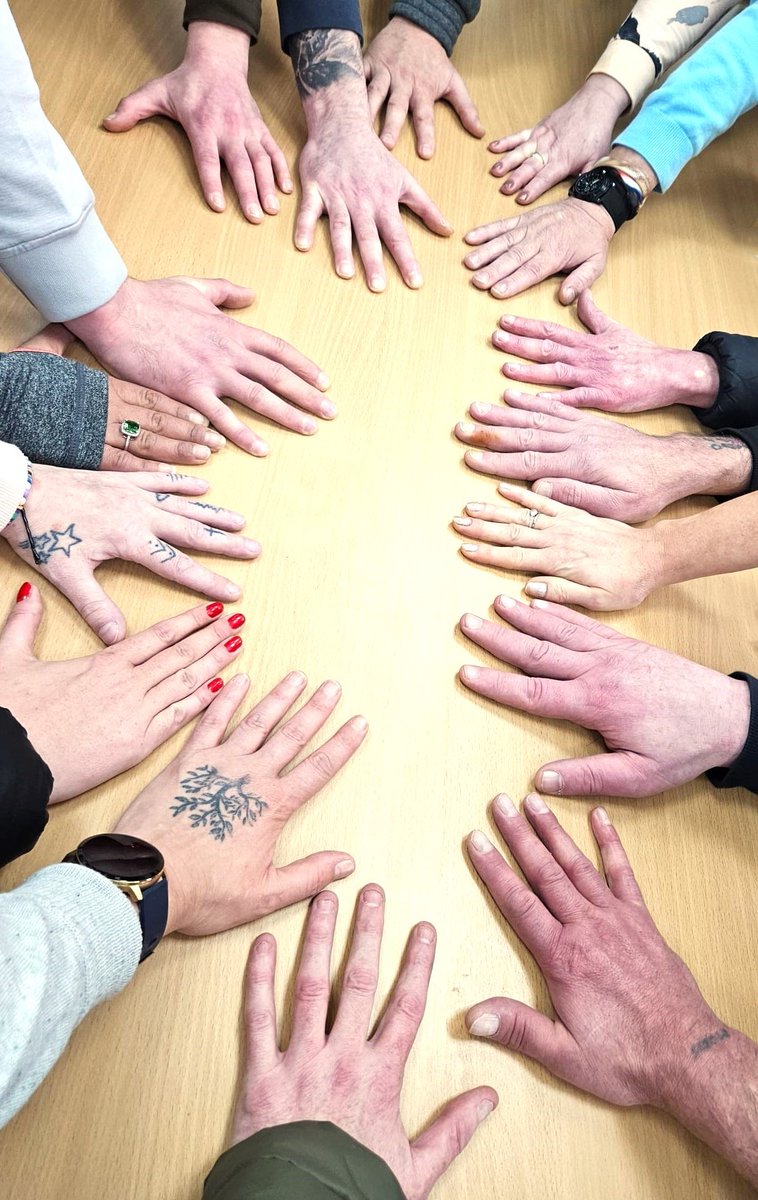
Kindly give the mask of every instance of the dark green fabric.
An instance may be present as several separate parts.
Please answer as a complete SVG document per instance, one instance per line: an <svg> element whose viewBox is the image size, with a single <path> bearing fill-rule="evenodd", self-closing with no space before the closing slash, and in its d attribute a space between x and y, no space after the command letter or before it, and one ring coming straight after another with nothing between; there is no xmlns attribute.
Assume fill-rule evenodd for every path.
<svg viewBox="0 0 758 1200"><path fill-rule="evenodd" d="M392 1172L383 1160L333 1124L325 1122L298 1122L265 1129L231 1148L219 1158L205 1181L203 1200L404 1200L404 1195Z"/></svg>
<svg viewBox="0 0 758 1200"><path fill-rule="evenodd" d="M261 0L186 0L183 25L186 30L190 22L197 20L207 21L229 26L242 30L248 34L252 43L256 42L260 31L261 19Z"/></svg>
<svg viewBox="0 0 758 1200"><path fill-rule="evenodd" d="M30 352L0 353L0 440L17 445L32 462L72 468L97 469L102 459L107 425L108 378L104 373L53 354Z"/></svg>
<svg viewBox="0 0 758 1200"><path fill-rule="evenodd" d="M452 54L457 39L465 23L472 21L479 12L481 0L394 0L390 9L390 17L397 16L403 17L424 29L437 39L445 49L448 55Z"/></svg>

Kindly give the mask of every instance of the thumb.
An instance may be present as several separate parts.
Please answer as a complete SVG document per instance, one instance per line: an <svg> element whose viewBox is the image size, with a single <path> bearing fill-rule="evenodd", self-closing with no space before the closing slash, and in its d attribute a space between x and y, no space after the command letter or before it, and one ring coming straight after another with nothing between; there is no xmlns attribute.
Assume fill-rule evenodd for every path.
<svg viewBox="0 0 758 1200"><path fill-rule="evenodd" d="M269 911L275 911L310 897L332 884L336 880L343 878L352 873L355 868L354 860L347 853L326 851L312 854L285 867L275 869L275 882L271 890L273 903Z"/></svg>
<svg viewBox="0 0 758 1200"><path fill-rule="evenodd" d="M527 1005L505 997L488 999L476 1005L466 1014L466 1024L470 1034L490 1039L509 1049L513 1050L539 1062L552 1072L566 1078L567 1059L575 1047L575 1043L563 1026Z"/></svg>
<svg viewBox="0 0 758 1200"><path fill-rule="evenodd" d="M0 644L4 653L14 654L19 658L34 658L34 644L43 613L43 605L41 595L37 587L27 582L20 587L14 605L7 617L0 634Z"/></svg>
<svg viewBox="0 0 758 1200"><path fill-rule="evenodd" d="M76 340L74 336L64 325L53 323L45 327L35 335L17 347L15 351L40 352L63 356L67 348Z"/></svg>
<svg viewBox="0 0 758 1200"><path fill-rule="evenodd" d="M120 609L106 594L97 582L89 567L81 567L74 573L57 576L53 581L60 592L65 595L89 626L107 646L122 641L126 634L126 622Z"/></svg>
<svg viewBox="0 0 758 1200"><path fill-rule="evenodd" d="M600 334L606 332L615 322L598 308L594 302L591 292L588 287L579 294L577 305L577 314L584 325L594 334Z"/></svg>
<svg viewBox="0 0 758 1200"><path fill-rule="evenodd" d="M524 591L530 598L546 599L554 603L578 605L591 610L601 610L612 611L618 607L613 601L611 596L599 588L581 585L569 580L551 577L535 577L525 585Z"/></svg>
<svg viewBox="0 0 758 1200"><path fill-rule="evenodd" d="M249 289L222 278L202 278L177 275L176 279L193 287L218 307L237 309L248 307L253 301L256 294Z"/></svg>
<svg viewBox="0 0 758 1200"><path fill-rule="evenodd" d="M536 773L535 782L538 790L550 795L569 796L603 795L608 796L641 797L653 795L669 786L655 775L646 759L639 755L626 751L609 752L584 758L564 760L547 764Z"/></svg>
<svg viewBox="0 0 758 1200"><path fill-rule="evenodd" d="M104 118L102 124L109 132L123 132L131 129L142 120L155 115L173 116L167 102L166 91L161 79L155 79L122 99L114 112Z"/></svg>
<svg viewBox="0 0 758 1200"><path fill-rule="evenodd" d="M607 256L607 247L604 247L603 252L594 254L569 274L560 287L558 295L560 302L567 305L573 303L577 296L586 290L599 278L603 271Z"/></svg>
<svg viewBox="0 0 758 1200"><path fill-rule="evenodd" d="M469 1142L479 1126L490 1114L498 1104L498 1095L492 1088L481 1086L456 1097L446 1104L431 1126L412 1143L411 1148L415 1168L425 1196L438 1180Z"/></svg>

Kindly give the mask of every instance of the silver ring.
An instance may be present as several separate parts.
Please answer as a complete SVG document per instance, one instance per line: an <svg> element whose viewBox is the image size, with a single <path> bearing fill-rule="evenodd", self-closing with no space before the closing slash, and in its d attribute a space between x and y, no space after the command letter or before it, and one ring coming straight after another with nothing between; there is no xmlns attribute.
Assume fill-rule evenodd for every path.
<svg viewBox="0 0 758 1200"><path fill-rule="evenodd" d="M120 432L125 439L125 450L128 450L130 442L138 437L141 432L141 426L139 422L127 419L121 422L120 428Z"/></svg>
<svg viewBox="0 0 758 1200"><path fill-rule="evenodd" d="M539 150L535 150L529 157L539 159L542 166L543 167L547 166L548 162L548 157L542 154Z"/></svg>
<svg viewBox="0 0 758 1200"><path fill-rule="evenodd" d="M529 528L535 528L537 520L540 514L537 509L530 509L527 514L529 519Z"/></svg>

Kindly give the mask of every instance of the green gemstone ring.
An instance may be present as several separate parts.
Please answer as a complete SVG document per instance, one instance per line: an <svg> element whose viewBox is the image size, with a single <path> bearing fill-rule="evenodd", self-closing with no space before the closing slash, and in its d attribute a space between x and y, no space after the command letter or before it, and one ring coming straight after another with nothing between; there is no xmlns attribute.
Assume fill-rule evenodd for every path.
<svg viewBox="0 0 758 1200"><path fill-rule="evenodd" d="M123 420L120 426L120 431L125 439L125 450L128 450L130 441L137 438L141 431L141 426L139 422L132 420Z"/></svg>

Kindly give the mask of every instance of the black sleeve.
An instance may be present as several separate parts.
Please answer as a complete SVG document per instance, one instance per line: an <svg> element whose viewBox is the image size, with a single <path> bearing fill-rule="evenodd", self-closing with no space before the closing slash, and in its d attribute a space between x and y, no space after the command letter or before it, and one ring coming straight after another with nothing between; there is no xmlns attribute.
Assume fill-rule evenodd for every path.
<svg viewBox="0 0 758 1200"><path fill-rule="evenodd" d="M48 819L47 806L53 786L53 778L49 769L28 740L26 732L7 709L0 708L0 867L32 849L44 830Z"/></svg>
<svg viewBox="0 0 758 1200"><path fill-rule="evenodd" d="M741 672L734 672L731 677L746 682L749 688L751 712L748 734L743 748L739 756L729 768L715 768L706 773L710 782L717 788L743 787L758 795L758 679Z"/></svg>
<svg viewBox="0 0 758 1200"><path fill-rule="evenodd" d="M277 0L282 50L288 53L288 39L309 29L339 29L355 33L362 42L363 34L359 4L359 0Z"/></svg>
<svg viewBox="0 0 758 1200"><path fill-rule="evenodd" d="M394 0L390 9L390 17L397 16L402 17L419 26L438 40L450 57L463 25L474 20L480 10L480 0Z"/></svg>
<svg viewBox="0 0 758 1200"><path fill-rule="evenodd" d="M108 406L108 376L102 372L53 354L19 351L0 355L0 439L18 446L32 462L72 468L97 469L101 463L105 442Z"/></svg>
<svg viewBox="0 0 758 1200"><path fill-rule="evenodd" d="M719 375L719 392L713 405L708 410L692 409L698 420L707 427L720 430L726 426L739 428L756 424L758 417L758 337L714 331L707 334L693 347L694 351L707 354L716 362Z"/></svg>
<svg viewBox="0 0 758 1200"><path fill-rule="evenodd" d="M258 40L261 22L261 0L186 0L183 24L186 29L191 21L201 20L226 25L246 32L254 44Z"/></svg>

